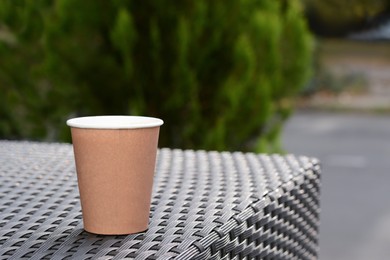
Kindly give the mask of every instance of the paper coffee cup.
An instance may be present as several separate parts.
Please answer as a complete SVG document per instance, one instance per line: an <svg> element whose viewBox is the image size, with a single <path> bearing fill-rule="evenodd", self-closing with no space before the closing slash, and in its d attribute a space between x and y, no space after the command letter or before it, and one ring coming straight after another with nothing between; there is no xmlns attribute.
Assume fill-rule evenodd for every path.
<svg viewBox="0 0 390 260"><path fill-rule="evenodd" d="M113 235L137 233L146 230L148 226L151 197L160 125L164 124L161 119L149 117L129 116L94 116L74 118L67 121L67 125L71 127L72 140L73 144L84 226L85 230L91 233Z"/></svg>

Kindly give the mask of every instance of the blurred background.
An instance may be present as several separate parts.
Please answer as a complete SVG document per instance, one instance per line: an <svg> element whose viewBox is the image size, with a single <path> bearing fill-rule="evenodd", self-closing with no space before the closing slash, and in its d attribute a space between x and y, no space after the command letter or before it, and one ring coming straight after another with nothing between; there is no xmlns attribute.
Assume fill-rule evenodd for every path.
<svg viewBox="0 0 390 260"><path fill-rule="evenodd" d="M315 47L313 59L314 72L298 99L294 114L285 125L282 136L282 143L285 150L289 152L314 156L321 160L323 172L322 179L320 246L320 259L360 259L390 259L390 163L389 159L390 149L390 1L364 0L339 1L331 0L306 0L305 5L305 16L315 39Z"/></svg>
<svg viewBox="0 0 390 260"><path fill-rule="evenodd" d="M279 0L169 1L35 0L1 0L0 5L0 139L70 142L70 132L64 121L70 117L104 114L120 114L160 116L165 122L160 134L160 146L173 148L262 152L280 152L300 154L318 157L323 165L320 259L388 259L390 255L390 159L390 16L390 0Z"/></svg>

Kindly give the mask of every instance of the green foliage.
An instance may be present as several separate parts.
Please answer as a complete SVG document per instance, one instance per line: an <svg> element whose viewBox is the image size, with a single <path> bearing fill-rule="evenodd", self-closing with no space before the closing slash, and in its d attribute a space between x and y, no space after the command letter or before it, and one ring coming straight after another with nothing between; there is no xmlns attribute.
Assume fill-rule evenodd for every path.
<svg viewBox="0 0 390 260"><path fill-rule="evenodd" d="M390 12L390 0L350 0L346 1L334 0L304 0L306 12L313 30L319 34L333 36L340 36L375 25L382 20L387 20Z"/></svg>
<svg viewBox="0 0 390 260"><path fill-rule="evenodd" d="M307 29L298 0L152 1L93 1L59 0L55 1L3 0L0 5L0 87L3 94L0 98L0 138L20 138L70 141L69 131L64 123L67 118L75 116L103 114L124 114L156 116L164 119L165 123L161 130L160 146L200 149L275 151L279 149L277 140L283 123L291 112L293 98L305 84L310 72L312 41Z"/></svg>

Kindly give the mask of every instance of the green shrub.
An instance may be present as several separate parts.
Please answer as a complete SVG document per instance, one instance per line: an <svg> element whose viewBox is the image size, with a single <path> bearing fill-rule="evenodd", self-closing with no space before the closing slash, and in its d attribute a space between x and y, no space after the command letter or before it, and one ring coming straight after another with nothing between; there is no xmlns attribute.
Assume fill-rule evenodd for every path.
<svg viewBox="0 0 390 260"><path fill-rule="evenodd" d="M15 138L70 141L69 130L63 123L68 117L101 114L129 114L161 117L165 122L160 134L160 146L200 149L274 151L279 149L278 139L280 128L291 111L293 98L305 83L310 71L312 40L303 18L299 0L238 0L210 1L206 0L188 1L86 1L64 0L51 1L3 0L0 4L0 87L3 94L0 98L0 138Z"/></svg>

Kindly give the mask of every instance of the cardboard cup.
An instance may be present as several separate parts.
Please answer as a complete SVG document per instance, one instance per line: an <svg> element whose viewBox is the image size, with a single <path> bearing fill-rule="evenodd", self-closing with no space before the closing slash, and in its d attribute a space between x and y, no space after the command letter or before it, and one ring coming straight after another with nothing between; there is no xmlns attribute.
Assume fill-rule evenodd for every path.
<svg viewBox="0 0 390 260"><path fill-rule="evenodd" d="M81 117L68 120L67 125L71 127L72 140L73 144L84 226L85 230L92 233L111 235L130 234L145 231L148 227L150 207L159 131L163 121L158 118L130 116L97 116L95 117Z"/></svg>

